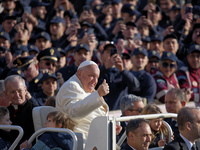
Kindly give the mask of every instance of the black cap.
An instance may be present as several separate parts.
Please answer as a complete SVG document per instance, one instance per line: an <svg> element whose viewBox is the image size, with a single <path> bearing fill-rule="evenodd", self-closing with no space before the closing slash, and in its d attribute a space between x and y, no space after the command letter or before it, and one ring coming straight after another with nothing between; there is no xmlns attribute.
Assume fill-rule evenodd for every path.
<svg viewBox="0 0 200 150"><path fill-rule="evenodd" d="M84 49L90 52L90 50L89 45L84 43L82 43L78 44L75 48L75 52L76 52L81 49Z"/></svg>
<svg viewBox="0 0 200 150"><path fill-rule="evenodd" d="M16 20L17 19L17 15L19 15L14 11L10 13L5 15L3 18L3 21L8 20Z"/></svg>
<svg viewBox="0 0 200 150"><path fill-rule="evenodd" d="M60 54L57 49L52 47L53 48L48 48L42 51L41 50L37 57L38 62L39 61L44 60L50 60L56 62L58 62L60 59Z"/></svg>
<svg viewBox="0 0 200 150"><path fill-rule="evenodd" d="M160 55L161 54L157 51L153 50L149 50L148 53L148 57L149 59L153 57L155 57L159 59L161 58Z"/></svg>
<svg viewBox="0 0 200 150"><path fill-rule="evenodd" d="M172 33L173 34L168 34L164 37L163 41L165 41L165 40L170 38L174 39L178 39L176 35Z"/></svg>
<svg viewBox="0 0 200 150"><path fill-rule="evenodd" d="M22 70L22 71L26 70L29 66L34 60L34 56L27 56L25 57L20 57L16 59L13 63L14 64L16 64L18 69Z"/></svg>
<svg viewBox="0 0 200 150"><path fill-rule="evenodd" d="M170 60L174 62L178 61L177 60L176 54L175 56L172 52L163 52L161 59L162 60Z"/></svg>
<svg viewBox="0 0 200 150"><path fill-rule="evenodd" d="M175 6L174 4L170 10L171 11L181 10L181 5L177 4L175 4Z"/></svg>
<svg viewBox="0 0 200 150"><path fill-rule="evenodd" d="M133 22L128 22L127 21L126 26L130 26L137 27L137 25Z"/></svg>
<svg viewBox="0 0 200 150"><path fill-rule="evenodd" d="M31 0L30 6L33 7L44 6L48 6L49 4L44 2L41 0Z"/></svg>
<svg viewBox="0 0 200 150"><path fill-rule="evenodd" d="M7 75L8 76L13 75L17 75L21 76L25 81L26 79L22 71L16 68L12 69L11 69Z"/></svg>
<svg viewBox="0 0 200 150"><path fill-rule="evenodd" d="M105 50L110 46L114 47L113 48L118 50L117 46L113 43L115 42L111 42L111 43L105 45L103 51Z"/></svg>
<svg viewBox="0 0 200 150"><path fill-rule="evenodd" d="M87 21L83 21L82 23L81 21L81 27L85 26L92 27L92 24Z"/></svg>
<svg viewBox="0 0 200 150"><path fill-rule="evenodd" d="M193 30L193 31L198 28L200 28L200 23L196 23L195 25L194 23Z"/></svg>
<svg viewBox="0 0 200 150"><path fill-rule="evenodd" d="M134 5L127 3L125 4L124 4L121 10L122 13L127 13L132 16L133 15L137 15L135 16L139 15L139 13L136 9Z"/></svg>
<svg viewBox="0 0 200 150"><path fill-rule="evenodd" d="M134 50L131 55L131 56L135 55L142 54L146 56L148 56L147 50L145 48L141 47L135 49Z"/></svg>
<svg viewBox="0 0 200 150"><path fill-rule="evenodd" d="M44 73L42 78L40 79L40 83L41 83L46 80L50 78L52 78L56 80L57 80L56 75L53 73Z"/></svg>
<svg viewBox="0 0 200 150"><path fill-rule="evenodd" d="M190 46L187 54L189 54L193 52L200 52L200 45L196 44L194 44Z"/></svg>

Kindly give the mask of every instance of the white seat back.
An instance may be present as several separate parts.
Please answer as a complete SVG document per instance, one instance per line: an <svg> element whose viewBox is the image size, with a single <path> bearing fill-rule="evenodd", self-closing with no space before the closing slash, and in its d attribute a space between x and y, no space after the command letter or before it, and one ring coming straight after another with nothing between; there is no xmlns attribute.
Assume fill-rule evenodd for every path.
<svg viewBox="0 0 200 150"><path fill-rule="evenodd" d="M33 118L34 127L35 131L36 131L40 129L45 127L46 118L49 113L57 110L55 109L57 108L50 106L40 106L38 107L34 107L33 110L33 114L32 112Z"/></svg>

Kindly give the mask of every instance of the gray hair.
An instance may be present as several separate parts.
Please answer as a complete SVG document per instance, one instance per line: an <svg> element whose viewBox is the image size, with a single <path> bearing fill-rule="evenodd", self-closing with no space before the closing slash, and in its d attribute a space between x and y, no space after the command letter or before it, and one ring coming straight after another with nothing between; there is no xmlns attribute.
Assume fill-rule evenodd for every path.
<svg viewBox="0 0 200 150"><path fill-rule="evenodd" d="M17 75L11 75L7 77L4 81L4 87L6 92L7 88L7 84L10 82L20 81L21 82L25 85L23 86L26 87L25 81L21 76Z"/></svg>
<svg viewBox="0 0 200 150"><path fill-rule="evenodd" d="M186 95L183 91L182 89L177 88L169 90L167 94L173 95L171 94L175 95L175 98L179 100L181 102L185 101L186 103L187 100Z"/></svg>
<svg viewBox="0 0 200 150"><path fill-rule="evenodd" d="M4 91L5 87L4 89L4 80L0 80L0 95L2 95Z"/></svg>
<svg viewBox="0 0 200 150"><path fill-rule="evenodd" d="M134 103L139 101L143 101L143 98L132 94L127 94L129 95L126 95L121 98L120 105L120 109L122 113L122 115L125 115L125 110L132 109L133 106L134 108Z"/></svg>

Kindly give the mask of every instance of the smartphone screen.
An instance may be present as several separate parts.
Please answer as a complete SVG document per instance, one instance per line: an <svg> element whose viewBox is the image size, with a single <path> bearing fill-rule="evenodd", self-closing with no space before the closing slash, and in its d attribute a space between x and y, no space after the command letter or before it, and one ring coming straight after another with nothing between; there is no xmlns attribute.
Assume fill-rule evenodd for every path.
<svg viewBox="0 0 200 150"><path fill-rule="evenodd" d="M110 49L110 56L114 56L112 55L117 54L117 49L113 48L115 49Z"/></svg>

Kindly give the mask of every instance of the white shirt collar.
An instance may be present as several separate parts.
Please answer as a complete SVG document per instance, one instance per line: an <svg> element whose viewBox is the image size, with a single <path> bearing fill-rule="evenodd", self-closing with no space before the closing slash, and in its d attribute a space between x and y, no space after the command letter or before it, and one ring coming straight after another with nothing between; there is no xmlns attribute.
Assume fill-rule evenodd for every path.
<svg viewBox="0 0 200 150"><path fill-rule="evenodd" d="M193 145L191 142L182 135L180 133L181 138L183 139L187 146L189 150L191 150L191 148Z"/></svg>

